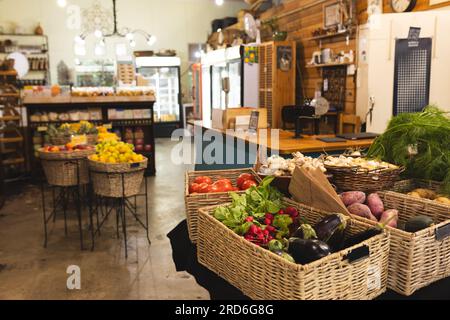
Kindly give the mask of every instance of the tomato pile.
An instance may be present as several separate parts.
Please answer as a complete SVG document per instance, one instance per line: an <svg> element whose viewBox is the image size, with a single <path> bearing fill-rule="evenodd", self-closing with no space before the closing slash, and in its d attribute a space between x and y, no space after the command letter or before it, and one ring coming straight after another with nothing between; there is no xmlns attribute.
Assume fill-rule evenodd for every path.
<svg viewBox="0 0 450 320"><path fill-rule="evenodd" d="M253 175L248 173L242 173L238 178L236 182L236 186L235 187L230 179L219 179L214 182L210 177L206 176L200 176L195 178L193 183L190 184L189 189L189 194L202 193L209 193L230 192L243 191L258 185Z"/></svg>

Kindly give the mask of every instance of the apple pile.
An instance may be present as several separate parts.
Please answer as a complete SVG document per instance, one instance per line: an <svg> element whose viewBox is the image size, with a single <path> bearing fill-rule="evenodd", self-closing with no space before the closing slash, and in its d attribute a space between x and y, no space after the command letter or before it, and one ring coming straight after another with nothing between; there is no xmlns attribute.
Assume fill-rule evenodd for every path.
<svg viewBox="0 0 450 320"><path fill-rule="evenodd" d="M244 191L248 189L253 186L258 186L254 176L248 173L242 173L236 181L236 185L235 187L230 179L219 179L214 182L210 177L206 176L200 176L195 178L193 183L190 184L189 189L189 194L206 193L233 192L240 191Z"/></svg>
<svg viewBox="0 0 450 320"><path fill-rule="evenodd" d="M67 143L66 145L60 146L48 146L50 145L45 146L42 150L44 152L50 152L54 153L59 152L74 152L88 150L93 150L95 146L89 145L75 145L71 143Z"/></svg>

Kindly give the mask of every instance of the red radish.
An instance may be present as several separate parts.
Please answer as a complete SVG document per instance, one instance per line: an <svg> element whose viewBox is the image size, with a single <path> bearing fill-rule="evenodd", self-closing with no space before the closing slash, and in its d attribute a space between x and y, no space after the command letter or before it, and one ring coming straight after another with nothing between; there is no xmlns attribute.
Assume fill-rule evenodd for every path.
<svg viewBox="0 0 450 320"><path fill-rule="evenodd" d="M279 210L278 214L283 215L285 214L285 212L282 208L281 210Z"/></svg>
<svg viewBox="0 0 450 320"><path fill-rule="evenodd" d="M294 218L298 216L299 214L296 208L292 207L286 207L284 211L290 216Z"/></svg>
<svg viewBox="0 0 450 320"><path fill-rule="evenodd" d="M271 225L272 224L272 220L267 218L264 220L264 224L269 225Z"/></svg>
<svg viewBox="0 0 450 320"><path fill-rule="evenodd" d="M265 218L272 220L274 219L274 216L272 214L268 213L266 213L265 216Z"/></svg>
<svg viewBox="0 0 450 320"><path fill-rule="evenodd" d="M257 226L253 224L253 225L250 226L249 231L251 234L256 234L258 230L258 227Z"/></svg>
<svg viewBox="0 0 450 320"><path fill-rule="evenodd" d="M254 176L248 173L244 173L240 175L237 180L237 185L240 189L241 188L243 183L248 180L254 180Z"/></svg>
<svg viewBox="0 0 450 320"><path fill-rule="evenodd" d="M200 177L196 177L194 181L195 183L199 183L199 184L203 183L212 184L212 179L210 177L204 176L198 176Z"/></svg>
<svg viewBox="0 0 450 320"><path fill-rule="evenodd" d="M255 219L251 216L248 217L244 220L247 222L251 222Z"/></svg>

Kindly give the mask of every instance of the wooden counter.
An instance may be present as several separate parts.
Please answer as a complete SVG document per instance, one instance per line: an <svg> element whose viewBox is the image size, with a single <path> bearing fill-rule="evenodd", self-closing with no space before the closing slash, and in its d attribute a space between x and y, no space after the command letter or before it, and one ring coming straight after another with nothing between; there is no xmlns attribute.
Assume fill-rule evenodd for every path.
<svg viewBox="0 0 450 320"><path fill-rule="evenodd" d="M362 148L368 148L373 143L373 139L354 140L350 140L343 142L339 142L327 143L316 139L323 137L334 137L334 135L326 135L314 136L304 135L304 137L300 139L294 139L295 133L290 131L282 130L267 129L267 139L261 134L261 130L259 130L257 135L244 132L238 132L231 130L227 130L213 129L210 121L194 121L189 124L200 127L204 130L213 130L221 133L225 135L229 135L234 138L243 140L247 143L254 143L272 150L277 150L280 154L287 155L299 151L303 153L319 153L337 151L342 151L351 148L361 147ZM275 141L272 143L271 135L276 134L277 131L279 135L278 146Z"/></svg>

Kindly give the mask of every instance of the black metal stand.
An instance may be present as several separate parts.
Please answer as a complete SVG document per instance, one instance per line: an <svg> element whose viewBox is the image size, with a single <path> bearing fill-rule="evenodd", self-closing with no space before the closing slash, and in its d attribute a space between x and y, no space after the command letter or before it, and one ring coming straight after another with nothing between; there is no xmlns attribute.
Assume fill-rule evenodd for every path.
<svg viewBox="0 0 450 320"><path fill-rule="evenodd" d="M80 175L79 171L80 167L80 163L84 159L72 159L65 162L76 165L77 177L77 184L73 186L61 186L51 185L42 180L41 189L42 204L44 227L44 247L47 248L48 240L48 225L51 221L56 222L56 217L59 212L62 212L64 219L64 225L65 237L68 233L67 214L72 203L74 205L76 214L77 215L79 236L80 240L80 247L82 251L84 249L83 240L82 213L86 206L82 200L88 193L85 185L80 184ZM52 205L49 209L46 204L46 189L51 188L51 201ZM44 160L47 161L63 161L61 160ZM93 229L93 223L90 224L90 229Z"/></svg>
<svg viewBox="0 0 450 320"><path fill-rule="evenodd" d="M148 242L151 244L149 235L148 218L148 204L147 183L147 179L144 175L144 193L131 196L126 196L125 191L125 180L124 176L128 173L109 173L94 171L90 171L90 173L109 175L119 175L122 186L122 196L118 198L106 197L96 194L92 189L89 193L90 221L93 226L94 216L95 216L96 224L96 229L92 228L92 246L91 250L94 250L95 244L95 238L97 235L101 236L101 228L108 219L111 213L114 211L116 215L116 228L117 238L119 238L120 234L119 230L121 229L123 236L125 248L125 257L128 258L128 254L127 241L128 237L127 230L127 220L126 218L127 212L132 215L139 224L145 229ZM140 197L145 197L145 221L142 221L138 213L137 198Z"/></svg>

